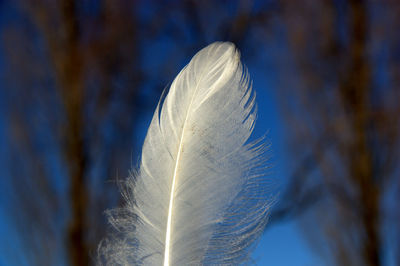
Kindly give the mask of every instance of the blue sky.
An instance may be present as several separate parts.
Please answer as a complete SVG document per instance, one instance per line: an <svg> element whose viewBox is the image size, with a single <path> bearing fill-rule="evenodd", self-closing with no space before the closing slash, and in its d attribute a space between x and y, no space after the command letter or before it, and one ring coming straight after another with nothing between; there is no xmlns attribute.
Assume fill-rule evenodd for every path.
<svg viewBox="0 0 400 266"><path fill-rule="evenodd" d="M273 167L271 176L280 186L278 193L282 191L287 181L289 174L287 164L288 157L284 129L284 123L279 111L277 95L277 88L273 75L265 75L265 73L274 73L274 71L261 71L251 65L248 66L253 82L253 87L257 94L258 114L258 118L254 134L256 137L268 131L268 136L270 139L272 147L272 161ZM295 221L277 223L267 226L267 230L262 237L259 244L254 252L252 257L258 265L292 265L307 266L322 265L319 257L310 249L308 244L304 240ZM278 200L276 204L279 204L279 197ZM244 59L247 56L243 55Z"/></svg>
<svg viewBox="0 0 400 266"><path fill-rule="evenodd" d="M275 265L290 266L294 265L299 266L311 266L324 265L321 259L314 253L312 251L302 237L295 222L287 222L280 224L275 224L269 227L262 237L259 244L254 252L252 257L257 265Z"/></svg>
<svg viewBox="0 0 400 266"><path fill-rule="evenodd" d="M256 59L250 59L250 53L256 53L256 51L241 50L243 60L249 69L250 75L253 81L253 87L257 94L258 112L258 118L254 134L256 138L268 131L268 137L271 141L272 147L272 161L273 167L271 176L281 187L280 192L283 192L287 179L291 175L289 170L292 165L288 151L287 141L285 137L285 123L280 113L277 95L279 88L276 78L277 71L274 67L273 49L259 49L271 53L256 55ZM257 265L289 265L310 266L327 264L322 258L311 249L301 232L301 227L297 225L296 220L272 224L268 226L252 256ZM149 72L150 78L154 83L163 70L152 71L168 62L170 54L164 52L176 49L180 45L175 43L169 36L163 36L159 39L142 43L147 46L143 56L148 60L142 66L145 71ZM152 116L152 110L140 116L138 122L139 126L132 144L132 165L136 165L138 159L141 146ZM6 245L13 247L18 246L12 224L7 221L7 215L1 207L0 212L0 235L9 241ZM3 88L0 81L0 148L5 145L5 135L6 111L1 97ZM154 97L154 108L160 95L155 95L154 84L145 84L143 92L147 97ZM176 74L174 68L170 68L168 74L162 76L169 79L161 82L168 86L180 69L176 69ZM4 243L0 247L0 265L9 265L5 259ZM276 39L271 46L276 45L275 49L286 49L278 46L286 45L283 40ZM3 66L2 51L0 42L0 80L2 82ZM184 55L180 54L177 62L182 63L181 67L189 62L190 58L183 59ZM0 17L0 28L9 18L10 14L6 12L6 16ZM0 161L7 155L4 149L0 149ZM153 16L153 14L143 12L142 16ZM0 201L4 201L4 195L0 193ZM128 173L128 169L121 169L124 173ZM269 67L269 69L262 69L260 64L264 67ZM0 177L0 187L3 181ZM277 205L280 203L278 198ZM0 0L0 9L2 1Z"/></svg>

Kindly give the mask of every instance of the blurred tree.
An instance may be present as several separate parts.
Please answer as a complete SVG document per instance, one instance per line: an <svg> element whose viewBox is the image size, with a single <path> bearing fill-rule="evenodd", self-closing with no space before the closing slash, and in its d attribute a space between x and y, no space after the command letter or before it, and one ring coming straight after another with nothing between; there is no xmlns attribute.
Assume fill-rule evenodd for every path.
<svg viewBox="0 0 400 266"><path fill-rule="evenodd" d="M19 231L26 258L29 264L46 265L58 264L63 256L74 265L88 265L105 228L105 220L102 213L108 206L116 204L118 199L115 186L104 181L113 179L118 169L128 169L136 117L145 106L137 97L143 77L138 66L138 44L136 31L137 25L131 1L106 1L99 3L64 0L60 1L20 1L19 6L9 7L16 13L16 17L4 31L2 35L8 66L6 77L10 88L4 93L7 97L11 133L9 166L13 205L9 206ZM65 239L66 251L64 251L61 239Z"/></svg>
<svg viewBox="0 0 400 266"><path fill-rule="evenodd" d="M294 159L300 162L283 197L283 203L275 218L293 215L312 207L302 220L305 234L322 254L325 260L330 259L336 265L383 265L387 255L396 253L394 236L399 230L399 214L400 184L399 179L400 101L400 39L395 29L400 27L400 4L394 1L377 2L356 0L344 1L310 1L281 1L280 19L284 23L290 55L285 66L283 86L288 88L281 93L282 107L288 122L288 128ZM286 79L289 72L293 79Z"/></svg>

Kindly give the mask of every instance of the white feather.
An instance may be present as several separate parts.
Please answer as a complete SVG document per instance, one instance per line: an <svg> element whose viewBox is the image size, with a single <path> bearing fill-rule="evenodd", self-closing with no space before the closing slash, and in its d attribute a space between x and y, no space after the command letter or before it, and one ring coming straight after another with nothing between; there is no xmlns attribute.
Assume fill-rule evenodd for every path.
<svg viewBox="0 0 400 266"><path fill-rule="evenodd" d="M147 133L143 146L140 166L137 172L127 179L124 194L126 205L122 208L110 212L110 222L117 229L117 233L102 243L100 250L101 261L109 265L226 265L239 264L247 261L250 249L265 227L271 202L271 195L268 190L268 181L265 177L266 164L266 146L263 140L247 143L254 127L256 114L255 101L248 75L240 61L240 55L232 43L213 43L197 53L190 62L178 75L173 82L165 99L158 105Z"/></svg>

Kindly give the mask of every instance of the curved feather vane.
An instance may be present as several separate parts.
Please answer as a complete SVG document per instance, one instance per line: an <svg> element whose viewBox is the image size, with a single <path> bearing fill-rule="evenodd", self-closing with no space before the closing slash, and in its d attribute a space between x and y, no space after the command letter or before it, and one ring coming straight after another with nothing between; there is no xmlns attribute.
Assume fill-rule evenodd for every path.
<svg viewBox="0 0 400 266"><path fill-rule="evenodd" d="M226 265L245 263L249 258L249 251L265 227L271 202L268 181L265 177L267 147L262 139L248 144L248 140L254 127L256 114L255 99L247 72L240 62L240 55L232 43L213 43L196 54L190 62L178 75L173 82L165 99L158 105L147 133L143 147L140 166L137 172L128 178L123 195L127 203L124 207L110 212L110 222L117 229L117 233L101 244L100 252L102 261L111 265Z"/></svg>

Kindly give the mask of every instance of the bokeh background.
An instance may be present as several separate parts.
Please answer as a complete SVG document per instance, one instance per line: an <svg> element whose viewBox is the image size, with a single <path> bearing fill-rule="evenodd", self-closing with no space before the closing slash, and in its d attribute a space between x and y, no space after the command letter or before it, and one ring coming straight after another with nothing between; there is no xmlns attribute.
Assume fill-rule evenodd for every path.
<svg viewBox="0 0 400 266"><path fill-rule="evenodd" d="M0 265L94 265L96 250L108 227L104 210L122 204L117 185L138 162L142 143L153 112L163 89L168 86L179 71L199 49L214 41L231 41L237 45L253 79L259 106L259 117L255 135L261 135L267 130L272 144L273 155L271 176L280 184L279 200L272 211L269 224L252 258L259 265L400 265L400 16L400 1L324 0L234 0L230 1L60 0L1 0L0 5Z"/></svg>

